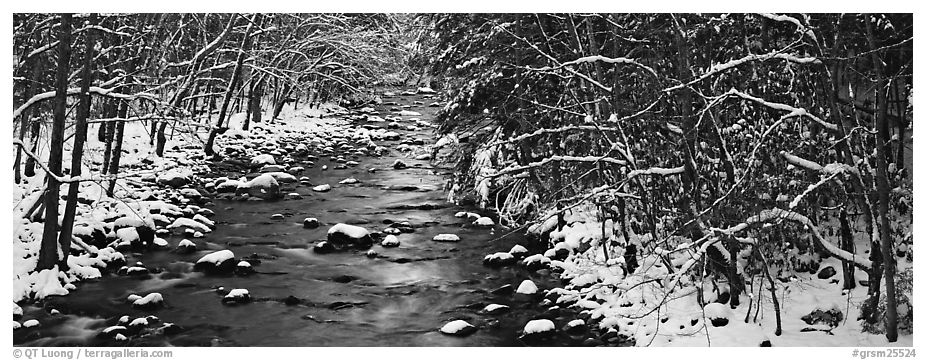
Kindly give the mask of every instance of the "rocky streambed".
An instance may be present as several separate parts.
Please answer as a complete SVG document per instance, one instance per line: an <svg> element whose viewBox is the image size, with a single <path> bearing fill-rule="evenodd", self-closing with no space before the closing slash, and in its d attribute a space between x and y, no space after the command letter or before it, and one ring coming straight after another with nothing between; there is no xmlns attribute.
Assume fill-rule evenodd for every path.
<svg viewBox="0 0 926 360"><path fill-rule="evenodd" d="M37 320L40 325L14 330L14 344L36 346L96 345L257 346L442 346L613 345L623 342L613 333L601 333L586 325L587 315L543 297L543 290L561 285L557 275L542 267L517 265L527 256L548 250L513 231L496 225L491 213L448 203L442 186L451 169L433 166L429 145L435 142L430 122L439 102L428 92L386 92L381 104L346 113L321 113L322 119L295 112L287 122L333 122L338 126L321 126L309 132L279 124L252 130L248 136L227 134L220 143L223 152L196 181L160 181L163 187L178 186L185 199L167 199L186 206L171 224L158 224L159 249L123 247L127 263L96 280L84 282L69 295L23 305L19 323Z"/></svg>

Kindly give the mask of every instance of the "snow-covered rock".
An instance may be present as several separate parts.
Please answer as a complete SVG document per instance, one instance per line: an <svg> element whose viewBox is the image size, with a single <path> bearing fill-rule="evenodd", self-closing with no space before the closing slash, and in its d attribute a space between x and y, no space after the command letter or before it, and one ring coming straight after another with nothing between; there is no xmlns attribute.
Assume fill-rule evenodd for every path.
<svg viewBox="0 0 926 360"><path fill-rule="evenodd" d="M184 254L190 254L196 251L196 244L191 241L187 239L183 239L178 243L176 251L179 253Z"/></svg>
<svg viewBox="0 0 926 360"><path fill-rule="evenodd" d="M543 343L555 334L555 325L550 319L535 319L537 320L532 320L525 324L520 340L529 345L538 345Z"/></svg>
<svg viewBox="0 0 926 360"><path fill-rule="evenodd" d="M321 225L318 219L313 217L309 217L311 218L305 218L303 222L303 227L308 229L312 229L317 228Z"/></svg>
<svg viewBox="0 0 926 360"><path fill-rule="evenodd" d="M551 264L552 260L546 257L542 254L536 254L527 257L522 260L522 264L526 269L530 271L534 271L548 267Z"/></svg>
<svg viewBox="0 0 926 360"><path fill-rule="evenodd" d="M402 110L397 114L400 116L422 116L422 114L418 112L407 110Z"/></svg>
<svg viewBox="0 0 926 360"><path fill-rule="evenodd" d="M157 183L160 184L170 186L174 188L179 188L188 185L191 181L193 175L192 170L181 168L179 169L174 169L168 170L157 176Z"/></svg>
<svg viewBox="0 0 926 360"><path fill-rule="evenodd" d="M454 234L439 234L434 236L432 240L434 241L443 242L456 242L460 241L460 237Z"/></svg>
<svg viewBox="0 0 926 360"><path fill-rule="evenodd" d="M490 218L488 217L480 217L473 223L478 226L490 227L495 225L494 221Z"/></svg>
<svg viewBox="0 0 926 360"><path fill-rule="evenodd" d="M463 320L455 320L448 323L441 327L439 331L443 334L448 335L461 337L471 335L477 331L476 327Z"/></svg>
<svg viewBox="0 0 926 360"><path fill-rule="evenodd" d="M36 327L40 325L40 323L38 320L34 319L30 319L22 323L22 326L25 328L29 328Z"/></svg>
<svg viewBox="0 0 926 360"><path fill-rule="evenodd" d="M251 301L251 298L248 289L233 289L227 294L222 298L222 303L226 305L235 305L247 303Z"/></svg>
<svg viewBox="0 0 926 360"><path fill-rule="evenodd" d="M240 195L245 193L253 197L258 197L266 200L279 198L281 196L279 183L274 176L268 173L264 173L245 183L240 184L236 190L236 194Z"/></svg>
<svg viewBox="0 0 926 360"><path fill-rule="evenodd" d="M512 255L517 259L521 259L525 257L529 254L529 252L524 246L520 245L514 245L509 252Z"/></svg>
<svg viewBox="0 0 926 360"><path fill-rule="evenodd" d="M429 87L420 87L417 89L417 93L420 94L434 94L437 92L436 91Z"/></svg>
<svg viewBox="0 0 926 360"><path fill-rule="evenodd" d="M522 281L519 286L516 290L516 293L526 295L532 295L538 293L538 288L534 282L528 279Z"/></svg>
<svg viewBox="0 0 926 360"><path fill-rule="evenodd" d="M250 263L247 261L242 260L237 263L234 272L238 275L243 275L241 276L249 275L255 273L255 271Z"/></svg>
<svg viewBox="0 0 926 360"><path fill-rule="evenodd" d="M359 182L360 181L356 179L351 177L340 181L339 184L355 184Z"/></svg>
<svg viewBox="0 0 926 360"><path fill-rule="evenodd" d="M208 273L229 273L233 271L236 265L234 253L230 250L225 249L208 254L199 259L194 266L194 270L201 271Z"/></svg>
<svg viewBox="0 0 926 360"><path fill-rule="evenodd" d="M169 229L178 229L174 231L183 231L186 229L190 229L201 232L206 233L213 232L208 226L190 218L185 218L181 217L174 220L175 221L166 227Z"/></svg>
<svg viewBox="0 0 926 360"><path fill-rule="evenodd" d="M252 167L260 167L266 165L275 165L276 163L275 159L274 159L273 155L267 154L263 154L252 157L250 163Z"/></svg>
<svg viewBox="0 0 926 360"><path fill-rule="evenodd" d="M496 315L504 313L509 311L510 307L506 305L496 304L490 304L483 308L482 312L489 315Z"/></svg>
<svg viewBox="0 0 926 360"><path fill-rule="evenodd" d="M393 166L392 164L393 169L402 170L400 169L405 169L409 166L406 163L399 159L398 159L394 161Z"/></svg>
<svg viewBox="0 0 926 360"><path fill-rule="evenodd" d="M362 227L340 223L329 228L327 235L327 242L337 248L354 247L360 249L367 249L372 246L373 242L370 232Z"/></svg>
<svg viewBox="0 0 926 360"><path fill-rule="evenodd" d="M489 266L495 267L513 265L516 261L513 255L507 252L497 252L497 253L486 255L483 260L483 264Z"/></svg>
<svg viewBox="0 0 926 360"><path fill-rule="evenodd" d="M312 188L313 191L320 192L326 192L330 191L332 187L328 184L321 184L323 185L319 185Z"/></svg>
<svg viewBox="0 0 926 360"><path fill-rule="evenodd" d="M154 292L133 301L133 307L135 307L144 310L150 310L158 308L163 306L164 298L160 293Z"/></svg>
<svg viewBox="0 0 926 360"><path fill-rule="evenodd" d="M381 246L386 247L398 247L400 244L400 242L396 235L388 235L381 241Z"/></svg>
<svg viewBox="0 0 926 360"><path fill-rule="evenodd" d="M711 321L712 325L716 327L721 327L727 325L732 314L731 309L727 305L719 303L711 303L704 306L704 316Z"/></svg>

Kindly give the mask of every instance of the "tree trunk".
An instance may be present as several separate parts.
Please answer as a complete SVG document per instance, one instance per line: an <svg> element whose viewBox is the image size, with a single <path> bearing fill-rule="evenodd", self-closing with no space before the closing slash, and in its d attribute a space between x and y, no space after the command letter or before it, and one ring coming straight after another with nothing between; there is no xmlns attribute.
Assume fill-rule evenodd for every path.
<svg viewBox="0 0 926 360"><path fill-rule="evenodd" d="M241 45L239 49L235 67L233 71L232 78L227 89L219 115L215 125L209 132L209 136L204 148L206 155L214 155L214 150L213 148L216 137L224 126L225 119L231 99L234 94L240 80L245 54L250 44L252 30L259 14L254 14L250 20L245 32Z"/></svg>
<svg viewBox="0 0 926 360"><path fill-rule="evenodd" d="M841 242L841 248L853 254L855 253L855 247L853 234L848 219L847 211L844 207L840 212L839 218L840 222ZM843 289L849 290L855 288L856 284L854 275L855 267L851 262L842 262L843 276Z"/></svg>
<svg viewBox="0 0 926 360"><path fill-rule="evenodd" d="M71 163L71 177L81 176L82 159L87 133L87 119L89 115L91 104L91 97L89 92L92 81L92 66L94 43L94 30L90 29L85 32L85 45L84 62L81 76L82 80L81 91L76 121ZM76 214L77 199L79 194L80 182L73 182L68 185L68 195L63 217L58 241L63 257L59 264L59 269L67 269L67 259L69 254L74 221ZM88 21L91 25L95 23L96 18L95 14L91 14Z"/></svg>
<svg viewBox="0 0 926 360"><path fill-rule="evenodd" d="M45 197L45 219L44 228L37 266L36 270L51 269L60 263L63 256L58 247L57 239L58 225L58 208L60 184L56 176L62 176L61 171L65 124L67 109L67 93L69 70L71 34L71 14L61 14L60 24L55 88L55 99L52 130L50 141L50 150L48 166L51 173L47 175L48 191Z"/></svg>
<svg viewBox="0 0 926 360"><path fill-rule="evenodd" d="M118 121L115 125L115 131L113 137L113 145L109 171L108 173L112 175L118 175L120 162L121 158L125 123L124 121ZM127 114L127 103L124 101L120 101L117 117L124 118ZM107 195L111 197L114 193L114 190L117 180L112 178L107 188Z"/></svg>
<svg viewBox="0 0 926 360"><path fill-rule="evenodd" d="M888 158L891 154L889 142L891 137L889 124L887 122L887 113L888 109L886 87L888 86L882 64L882 60L878 52L872 28L872 21L871 16L866 16L866 29L869 46L872 50L872 60L876 74L877 83L876 92L876 102L877 106L876 123L878 133L876 137L877 151L877 159L876 176L880 222L880 235L881 251L883 258L883 279L885 283L886 311L884 322L887 340L891 342L897 342L897 321L894 276L894 265L893 242L890 231L890 185L887 172Z"/></svg>

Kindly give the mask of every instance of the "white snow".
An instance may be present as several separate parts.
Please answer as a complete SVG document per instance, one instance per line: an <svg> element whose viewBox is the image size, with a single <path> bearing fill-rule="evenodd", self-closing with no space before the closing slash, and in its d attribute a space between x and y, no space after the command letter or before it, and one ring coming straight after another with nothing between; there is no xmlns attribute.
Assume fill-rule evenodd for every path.
<svg viewBox="0 0 926 360"><path fill-rule="evenodd" d="M551 320L545 319L530 320L524 327L523 332L525 334L533 334L538 333L549 332L555 330L555 325Z"/></svg>
<svg viewBox="0 0 926 360"><path fill-rule="evenodd" d="M325 192L330 191L332 187L328 184L321 184L323 185L319 185L312 188L313 191L320 192Z"/></svg>
<svg viewBox="0 0 926 360"><path fill-rule="evenodd" d="M487 226L485 227L493 226L495 225L494 221L491 218L487 217L479 217L474 223L475 225L482 226Z"/></svg>
<svg viewBox="0 0 926 360"><path fill-rule="evenodd" d="M354 178L348 178L343 180L342 180L338 183L341 184L354 184L359 182L360 181Z"/></svg>
<svg viewBox="0 0 926 360"><path fill-rule="evenodd" d="M514 245L509 252L510 254L515 255L522 254L526 254L529 252L526 248L521 245Z"/></svg>
<svg viewBox="0 0 926 360"><path fill-rule="evenodd" d="M132 305L138 306L142 306L152 304L158 304L163 302L163 297L160 293L154 292L134 301Z"/></svg>
<svg viewBox="0 0 926 360"><path fill-rule="evenodd" d="M495 304L490 304L483 308L483 312L489 313L493 312L497 310L508 308L508 306L507 305Z"/></svg>
<svg viewBox="0 0 926 360"><path fill-rule="evenodd" d="M34 319L30 319L22 323L22 326L26 328L28 328L35 327L40 325L40 323L38 320Z"/></svg>
<svg viewBox="0 0 926 360"><path fill-rule="evenodd" d="M398 238L394 235L388 235L382 240L381 245L385 247L393 246L397 246L401 244Z"/></svg>
<svg viewBox="0 0 926 360"><path fill-rule="evenodd" d="M337 233L341 233L353 239L358 239L366 237L370 234L368 230L362 227L347 224L339 223L329 228L328 233L329 235Z"/></svg>
<svg viewBox="0 0 926 360"><path fill-rule="evenodd" d="M403 116L422 116L422 114L418 112L406 110L401 110L398 114L398 115Z"/></svg>
<svg viewBox="0 0 926 360"><path fill-rule="evenodd" d="M274 155L266 154L263 154L252 157L251 162L251 166L261 166L271 164L269 165L277 164L273 156Z"/></svg>
<svg viewBox="0 0 926 360"><path fill-rule="evenodd" d="M460 241L460 237L454 234L438 234L433 237L433 241L446 242L455 242Z"/></svg>
<svg viewBox="0 0 926 360"><path fill-rule="evenodd" d="M250 292L246 289L237 288L230 291L229 292L225 297L230 299L248 297Z"/></svg>
<svg viewBox="0 0 926 360"><path fill-rule="evenodd" d="M169 229L182 228L186 228L190 229L204 233L209 233L213 231L207 226L193 219L180 217L174 220L175 221L166 227ZM134 228L131 229L134 231Z"/></svg>
<svg viewBox="0 0 926 360"><path fill-rule="evenodd" d="M533 281L528 279L522 281L518 287L515 293L522 294L531 295L537 293L538 288Z"/></svg>
<svg viewBox="0 0 926 360"><path fill-rule="evenodd" d="M455 320L446 324L440 328L440 332L447 334L455 334L462 330L466 328L472 327L474 326L463 320Z"/></svg>
<svg viewBox="0 0 926 360"><path fill-rule="evenodd" d="M208 254L200 258L196 263L211 263L215 265L218 265L225 261L229 260L234 259L234 253L230 250L225 249Z"/></svg>

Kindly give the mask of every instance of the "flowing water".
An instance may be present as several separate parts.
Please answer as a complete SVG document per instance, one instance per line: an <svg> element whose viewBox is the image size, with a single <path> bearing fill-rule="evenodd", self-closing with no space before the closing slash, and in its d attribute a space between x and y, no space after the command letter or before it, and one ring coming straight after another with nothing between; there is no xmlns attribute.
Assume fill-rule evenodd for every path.
<svg viewBox="0 0 926 360"><path fill-rule="evenodd" d="M469 220L453 217L457 211L480 211L447 203L443 186L450 169L433 167L429 162L403 158L401 153L392 149L386 156L360 158L360 165L338 170L325 156L304 172L316 184L330 183L334 188L328 193L312 193L309 186L299 186L294 190L306 196L300 200L246 202L214 199L216 230L196 242L200 251L186 256L167 251L126 254L130 263L137 261L164 270L146 281L108 274L101 279L81 283L71 295L24 307L26 318L38 318L43 326L14 332L15 345L113 345L112 340L99 340L94 335L123 315L134 317L153 315L184 328L180 334L132 338L127 345L227 346L517 346L519 329L542 311L534 301L520 301L509 295L495 295L491 291L507 284L516 287L523 279L532 279L543 289L554 285L550 274L528 272L519 267L491 268L481 265L484 255L509 249L516 244L529 245L527 240L509 229L476 227ZM356 250L322 255L313 252L312 246L326 237L327 228L339 222L357 224L372 231L384 229L388 221L410 221L416 232L399 234L401 245L395 248L372 247L380 255L373 259ZM202 254L229 248L239 258L254 254L256 274L248 276L212 276L192 271L192 265ZM145 294L156 291L164 295L166 307L151 311L134 310L125 300L129 294ZM236 306L223 306L217 287L249 289L254 302ZM445 336L436 330L452 319L465 319L480 329L468 337ZM482 315L479 310L491 303L511 305L512 312L495 316ZM433 143L433 134L427 128L416 132L398 131L405 137L417 137ZM458 234L462 240L454 243L435 242L430 239L440 233ZM304 229L301 221L307 217L316 217L324 224L316 229ZM410 109L423 113L422 120L431 120L436 108L417 106ZM424 99L420 96L401 96L385 100L405 104ZM391 163L399 157L411 167L393 171ZM356 185L338 185L338 181L352 176L361 181ZM173 249L182 238L174 235L168 239ZM376 110L388 115L390 105L379 105ZM283 303L288 296L301 300L295 305ZM286 215L283 220L270 220L276 212ZM49 308L59 309L62 314L49 315ZM399 142L381 142L388 148ZM371 166L382 170L372 173L367 171Z"/></svg>

